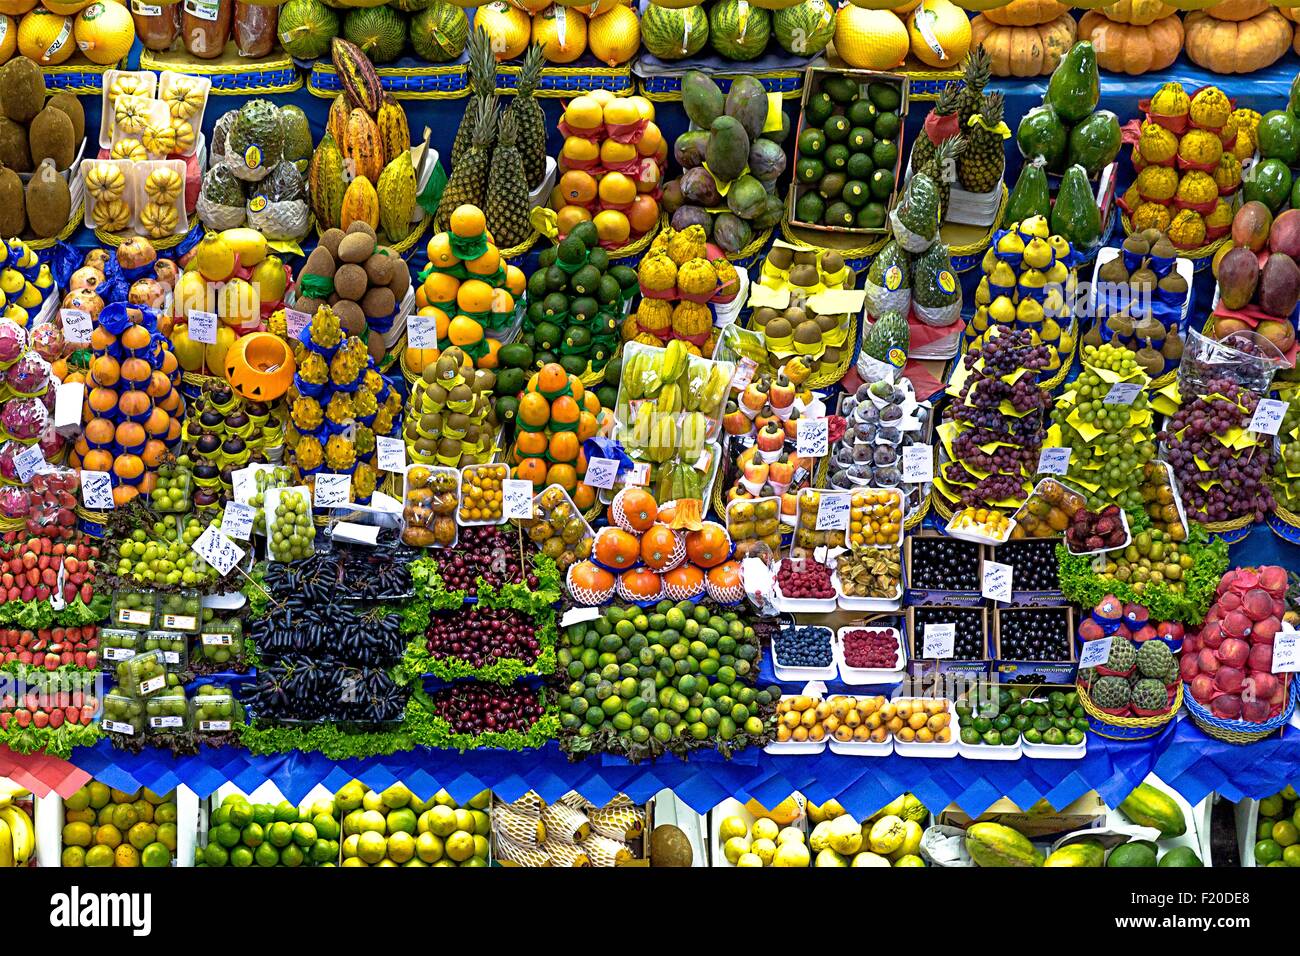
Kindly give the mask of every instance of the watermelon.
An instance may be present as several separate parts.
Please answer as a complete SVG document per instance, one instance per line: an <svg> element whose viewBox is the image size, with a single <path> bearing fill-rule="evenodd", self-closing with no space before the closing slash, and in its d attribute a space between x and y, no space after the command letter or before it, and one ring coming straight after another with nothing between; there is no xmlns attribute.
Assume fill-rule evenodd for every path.
<svg viewBox="0 0 1300 956"><path fill-rule="evenodd" d="M738 61L754 60L765 51L771 32L771 13L762 8L752 6L744 0L719 0L711 9L709 15L710 42L715 50L725 58Z"/></svg>
<svg viewBox="0 0 1300 956"><path fill-rule="evenodd" d="M280 9L278 24L278 34L281 46L294 58L308 60L322 57L329 51L331 38L339 33L339 18L335 11L318 0L289 0Z"/></svg>
<svg viewBox="0 0 1300 956"><path fill-rule="evenodd" d="M794 6L776 11L773 15L773 27L778 44L787 52L794 55L812 57L822 53L834 35L836 22L836 9L828 0L805 0Z"/></svg>
<svg viewBox="0 0 1300 956"><path fill-rule="evenodd" d="M406 27L404 19L400 13L386 6L352 9L345 16L343 26L343 37L353 43L376 65L395 61L401 54L406 40Z"/></svg>
<svg viewBox="0 0 1300 956"><path fill-rule="evenodd" d="M417 56L427 61L435 63L448 62L457 59L465 49L468 33L468 20L463 8L450 3L434 2L431 6L415 14L410 20L409 33L412 46Z"/></svg>
<svg viewBox="0 0 1300 956"><path fill-rule="evenodd" d="M709 36L709 21L701 7L668 8L650 2L643 13L640 26L642 42L647 51L660 60L676 60L691 56L701 51Z"/></svg>

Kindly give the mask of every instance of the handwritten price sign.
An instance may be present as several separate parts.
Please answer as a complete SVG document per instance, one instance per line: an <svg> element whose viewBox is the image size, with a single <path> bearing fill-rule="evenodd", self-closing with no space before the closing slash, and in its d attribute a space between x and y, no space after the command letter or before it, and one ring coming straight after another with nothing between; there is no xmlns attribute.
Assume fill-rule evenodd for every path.
<svg viewBox="0 0 1300 956"><path fill-rule="evenodd" d="M243 559L245 552L237 545L217 529L209 526L191 547L204 561L217 570L219 575L224 577Z"/></svg>
<svg viewBox="0 0 1300 956"><path fill-rule="evenodd" d="M955 643L955 623L925 624L923 643L923 658L944 659L952 657Z"/></svg>

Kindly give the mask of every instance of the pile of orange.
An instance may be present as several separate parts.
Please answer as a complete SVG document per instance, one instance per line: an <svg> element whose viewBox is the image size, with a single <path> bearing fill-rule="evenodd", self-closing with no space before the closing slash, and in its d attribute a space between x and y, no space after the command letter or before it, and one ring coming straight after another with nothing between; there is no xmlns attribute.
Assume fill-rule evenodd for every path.
<svg viewBox="0 0 1300 956"><path fill-rule="evenodd" d="M435 349L416 349L408 346L405 352L405 366L413 374L419 374L437 359L443 349L454 344L472 352L485 350L474 359L477 368L497 368L500 342L489 335L478 317L486 313L503 315L514 313L516 300L525 293L526 281L523 271L504 260L486 227L484 215L478 207L466 204L457 208L451 216L450 231L436 233L428 242L426 250L431 270L416 288L415 297L418 314L435 317L439 347ZM473 259L463 260L455 254L454 239L472 239L486 237L486 250Z"/></svg>
<svg viewBox="0 0 1300 956"><path fill-rule="evenodd" d="M551 205L557 214L559 235L567 235L579 222L592 221L603 245L617 247L656 228L660 217L660 206L654 195L659 188L667 159L668 143L655 123L654 105L642 96L616 97L602 89L576 97L567 105L563 117L565 141L558 158L560 176L551 195Z"/></svg>
<svg viewBox="0 0 1300 956"><path fill-rule="evenodd" d="M515 478L531 481L538 490L550 484L558 484L571 494L576 506L585 510L595 502L595 492L581 481L587 470L587 459L581 447L586 441L611 424L608 410L603 409L595 393L586 389L578 376L567 373L558 363L548 363L534 373L520 397L516 417L517 436L509 455Z"/></svg>

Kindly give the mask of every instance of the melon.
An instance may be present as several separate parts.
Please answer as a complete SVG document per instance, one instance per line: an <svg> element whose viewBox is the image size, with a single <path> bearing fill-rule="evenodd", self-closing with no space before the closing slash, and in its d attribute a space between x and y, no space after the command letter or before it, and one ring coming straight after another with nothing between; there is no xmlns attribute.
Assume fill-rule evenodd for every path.
<svg viewBox="0 0 1300 956"><path fill-rule="evenodd" d="M821 53L833 37L835 30L835 6L828 0L804 0L797 5L778 10L773 15L773 28L778 44L787 52L795 55L812 57Z"/></svg>
<svg viewBox="0 0 1300 956"><path fill-rule="evenodd" d="M339 18L336 12L319 0L289 0L279 11L278 32L281 47L293 57L304 60L316 59L329 53L331 38L339 33Z"/></svg>
<svg viewBox="0 0 1300 956"><path fill-rule="evenodd" d="M639 22L635 12L626 6L618 5L608 11L591 17L588 27L588 43L592 53L596 58L612 66L627 62L635 55L640 45L640 33Z"/></svg>
<svg viewBox="0 0 1300 956"><path fill-rule="evenodd" d="M468 19L463 9L450 3L436 2L411 18L409 29L410 40L416 55L427 61L437 63L453 61L465 50L468 34Z"/></svg>
<svg viewBox="0 0 1300 956"><path fill-rule="evenodd" d="M585 52L587 41L587 22L585 17L576 11L557 6L533 17L532 41L542 45L544 58L551 63L565 64L575 61Z"/></svg>
<svg viewBox="0 0 1300 956"><path fill-rule="evenodd" d="M17 44L19 53L31 59L41 66L57 65L66 62L77 48L73 35L73 22L71 18L53 14L41 7L37 7L24 15L19 23Z"/></svg>
<svg viewBox="0 0 1300 956"><path fill-rule="evenodd" d="M841 8L837 11L834 43L836 51L849 66L859 69L878 70L891 70L905 62L909 48L908 30L893 11L868 9L852 4Z"/></svg>
<svg viewBox="0 0 1300 956"><path fill-rule="evenodd" d="M135 38L135 26L131 15L125 6L115 2L100 2L96 0L76 15L73 33L78 47L91 62L102 65L115 64L127 55Z"/></svg>
<svg viewBox="0 0 1300 956"><path fill-rule="evenodd" d="M498 60L514 59L523 53L530 40L532 24L529 14L512 4L508 4L502 0L494 0L476 11L475 18L475 28L480 27L487 31Z"/></svg>
<svg viewBox="0 0 1300 956"><path fill-rule="evenodd" d="M771 32L771 15L767 10L752 5L745 0L718 0L711 9L709 15L710 42L714 49L725 58L738 61L754 60L765 51Z"/></svg>
<svg viewBox="0 0 1300 956"><path fill-rule="evenodd" d="M391 63L400 56L405 42L405 25L400 13L386 6L350 10L345 16L343 24L343 36L362 50L374 64Z"/></svg>
<svg viewBox="0 0 1300 956"><path fill-rule="evenodd" d="M972 36L970 22L965 11L948 0L924 0L913 12L908 22L908 28L911 44L911 52L922 62L931 67L946 69L955 67L962 62L970 48Z"/></svg>
<svg viewBox="0 0 1300 956"><path fill-rule="evenodd" d="M641 29L642 43L647 51L660 60L676 60L695 55L703 48L709 37L709 20L702 8L695 6L678 8L662 6L656 3L651 3L646 6L641 19Z"/></svg>

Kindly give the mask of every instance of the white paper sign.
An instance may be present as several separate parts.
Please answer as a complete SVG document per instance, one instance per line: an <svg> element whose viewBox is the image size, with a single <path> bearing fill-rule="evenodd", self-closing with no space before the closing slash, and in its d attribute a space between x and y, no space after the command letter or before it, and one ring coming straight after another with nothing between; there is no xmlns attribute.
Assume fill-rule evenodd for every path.
<svg viewBox="0 0 1300 956"><path fill-rule="evenodd" d="M1040 455L1037 469L1038 473L1045 474L1063 476L1067 474L1072 450L1068 447L1050 446L1041 448Z"/></svg>
<svg viewBox="0 0 1300 956"><path fill-rule="evenodd" d="M1286 629L1274 635L1272 663L1272 673L1295 673L1300 672L1300 632Z"/></svg>
<svg viewBox="0 0 1300 956"><path fill-rule="evenodd" d="M597 619L602 616L602 609L598 607L582 607L571 609L563 614L559 622L560 627L567 627L571 625Z"/></svg>
<svg viewBox="0 0 1300 956"><path fill-rule="evenodd" d="M1142 391L1141 383L1131 382L1117 382L1112 384L1103 401L1108 405L1131 405Z"/></svg>
<svg viewBox="0 0 1300 956"><path fill-rule="evenodd" d="M331 535L333 539L364 545L373 546L377 545L380 528L375 525L366 525L354 522L340 521L334 525Z"/></svg>
<svg viewBox="0 0 1300 956"><path fill-rule="evenodd" d="M60 310L60 315L64 337L68 342L83 344L90 342L93 331L93 320L89 313L82 309L65 308Z"/></svg>
<svg viewBox="0 0 1300 956"><path fill-rule="evenodd" d="M650 463L640 462L633 467L629 475L625 481L626 485L644 486L648 484L650 475Z"/></svg>
<svg viewBox="0 0 1300 956"><path fill-rule="evenodd" d="M918 484L929 483L933 481L933 449L931 445L905 445L902 450L902 480L907 483Z"/></svg>
<svg viewBox="0 0 1300 956"><path fill-rule="evenodd" d="M828 452L828 420L824 418L802 418L797 421L796 432L796 454L802 457L824 457Z"/></svg>
<svg viewBox="0 0 1300 956"><path fill-rule="evenodd" d="M193 544L191 548L223 577L227 575L244 556L245 552L231 540L215 528L209 526Z"/></svg>
<svg viewBox="0 0 1300 956"><path fill-rule="evenodd" d="M13 456L13 463L20 483L24 484L28 483L33 475L47 464L39 444L33 444Z"/></svg>
<svg viewBox="0 0 1300 956"><path fill-rule="evenodd" d="M1113 638L1109 636L1084 642L1080 655L1078 664L1079 668L1093 668L1105 664L1109 657Z"/></svg>
<svg viewBox="0 0 1300 956"><path fill-rule="evenodd" d="M313 507L327 509L347 507L350 503L350 496L352 476L344 474L320 473L315 476L313 495Z"/></svg>
<svg viewBox="0 0 1300 956"><path fill-rule="evenodd" d="M1258 404L1249 424L1249 430L1261 434L1273 436L1277 435L1279 431L1288 406L1287 402L1270 399L1261 399Z"/></svg>
<svg viewBox="0 0 1300 956"><path fill-rule="evenodd" d="M111 477L107 472L81 470L80 475L81 493L84 506L90 510L110 510L114 508L114 501L112 491Z"/></svg>
<svg viewBox="0 0 1300 956"><path fill-rule="evenodd" d="M301 333L310 323L312 316L304 312L292 309L285 309L286 330L288 337L292 339L298 339Z"/></svg>
<svg viewBox="0 0 1300 956"><path fill-rule="evenodd" d="M981 591L983 597L992 600L1004 603L1011 603L1012 596L1013 569L1011 565L985 560L983 564Z"/></svg>
<svg viewBox="0 0 1300 956"><path fill-rule="evenodd" d="M247 504L236 502L229 502L224 510L220 531L229 538L246 541L250 539L256 513L256 509Z"/></svg>
<svg viewBox="0 0 1300 956"><path fill-rule="evenodd" d="M379 435L376 439L377 449L377 463L380 470L401 474L406 471L406 448L404 440Z"/></svg>
<svg viewBox="0 0 1300 956"><path fill-rule="evenodd" d="M600 489L612 489L615 483L619 468L619 462L615 459L595 457L589 460L584 482L590 487Z"/></svg>
<svg viewBox="0 0 1300 956"><path fill-rule="evenodd" d="M820 497L820 501L814 530L821 531L841 531L848 529L851 506L851 496L847 494L835 494L823 492Z"/></svg>
<svg viewBox="0 0 1300 956"><path fill-rule="evenodd" d="M208 344L216 344L219 319L215 313L202 311L190 311L188 319L188 334L192 341Z"/></svg>
<svg viewBox="0 0 1300 956"><path fill-rule="evenodd" d="M79 426L81 422L86 390L85 384L80 382L60 383L56 388L55 398L54 423L56 428Z"/></svg>
<svg viewBox="0 0 1300 956"><path fill-rule="evenodd" d="M431 315L422 315L417 313L410 316L407 323L408 347L416 349L434 349L438 348L436 317Z"/></svg>
<svg viewBox="0 0 1300 956"><path fill-rule="evenodd" d="M891 364L862 353L858 359L858 366L863 375L863 380L868 382L881 381L894 382L899 369Z"/></svg>
<svg viewBox="0 0 1300 956"><path fill-rule="evenodd" d="M518 479L505 479L502 484L503 492L503 515L505 519L531 519L533 515L533 499L534 489L531 481Z"/></svg>
<svg viewBox="0 0 1300 956"><path fill-rule="evenodd" d="M247 504L256 492L256 484L255 477L258 469L256 465L251 465L244 468L233 471L231 475L233 500L240 503Z"/></svg>
<svg viewBox="0 0 1300 956"><path fill-rule="evenodd" d="M926 658L939 659L950 658L953 654L955 642L955 623L945 623L935 624L925 624L922 656Z"/></svg>

